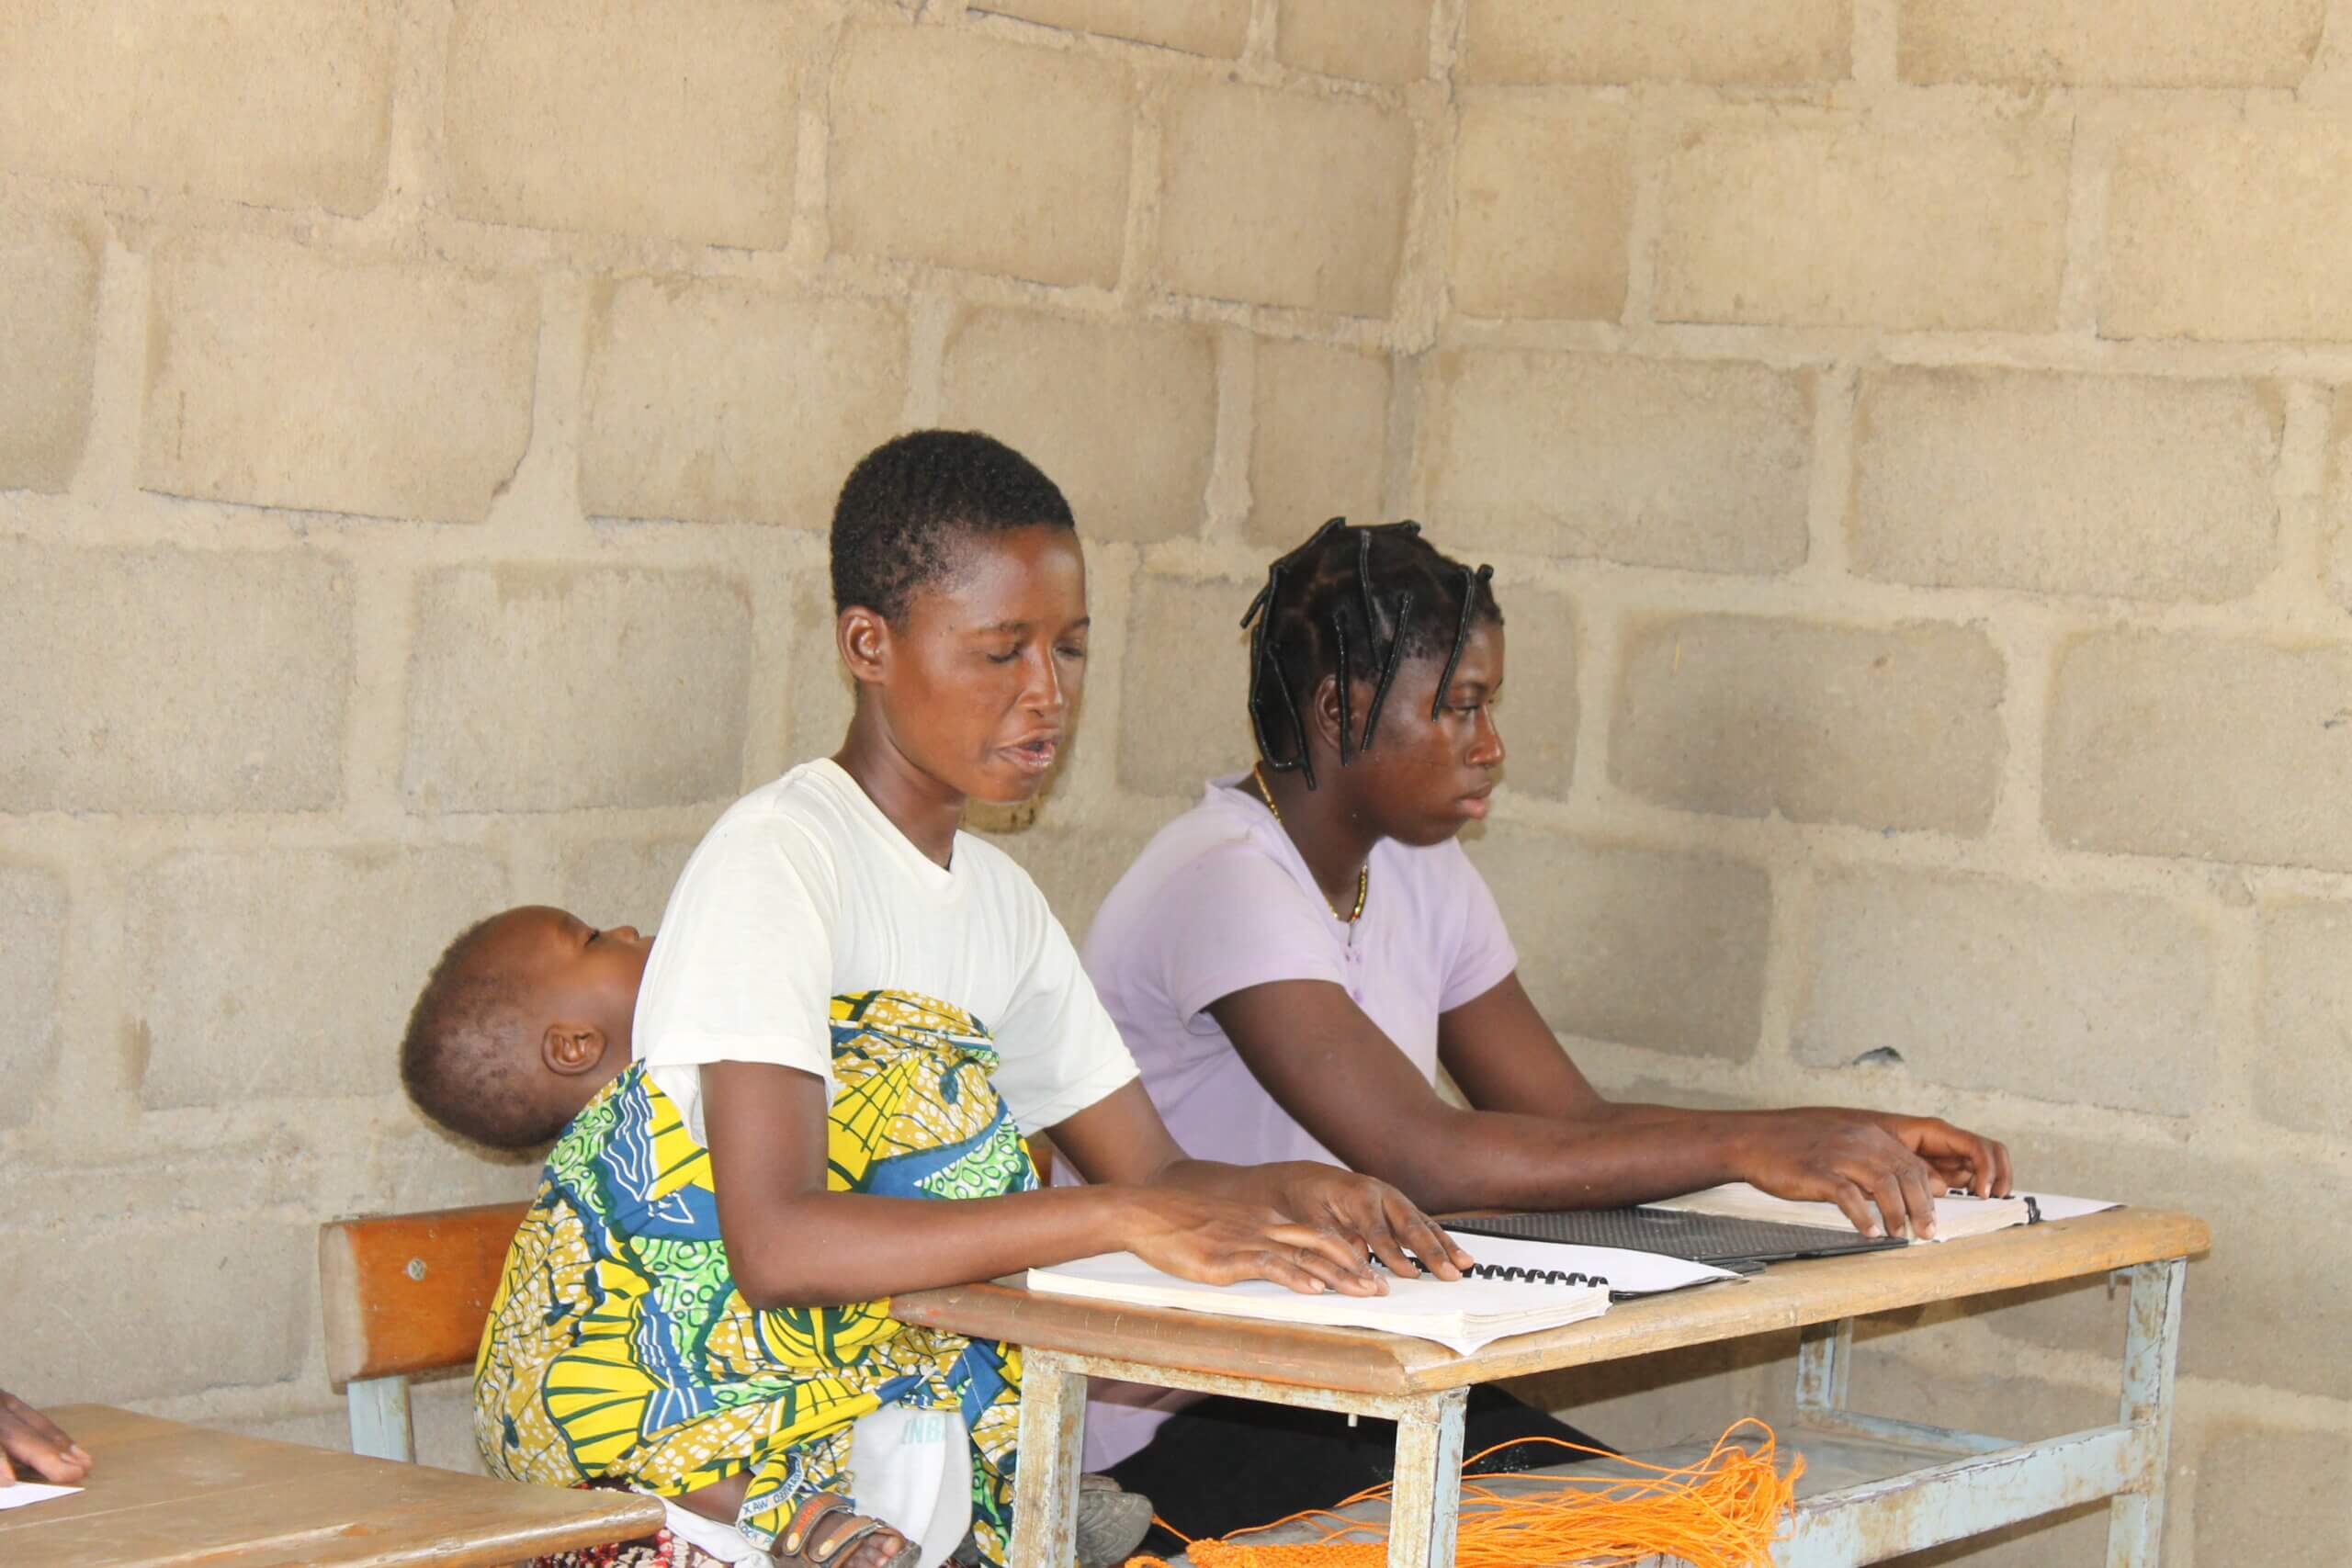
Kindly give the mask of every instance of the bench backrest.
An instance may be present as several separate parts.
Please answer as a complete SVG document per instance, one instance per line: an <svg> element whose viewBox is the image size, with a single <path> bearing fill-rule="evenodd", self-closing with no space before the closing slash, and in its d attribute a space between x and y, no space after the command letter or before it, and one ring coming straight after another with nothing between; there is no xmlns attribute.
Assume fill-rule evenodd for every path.
<svg viewBox="0 0 2352 1568"><path fill-rule="evenodd" d="M507 1251L527 1205L509 1203L334 1221L320 1228L319 1261L327 1370L333 1385L346 1392L351 1409L355 1451L398 1459L413 1458L406 1383L410 1375L471 1364Z"/></svg>

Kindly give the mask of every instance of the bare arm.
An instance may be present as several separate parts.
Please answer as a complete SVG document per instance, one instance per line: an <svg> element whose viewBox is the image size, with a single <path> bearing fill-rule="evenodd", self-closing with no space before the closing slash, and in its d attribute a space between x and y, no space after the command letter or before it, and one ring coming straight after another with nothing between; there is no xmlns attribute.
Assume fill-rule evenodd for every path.
<svg viewBox="0 0 2352 1568"><path fill-rule="evenodd" d="M770 1064L722 1063L703 1066L706 1128L721 1233L738 1287L755 1307L808 1306L873 1300L899 1292L975 1280L1102 1252L1130 1249L1173 1274L1216 1282L1264 1278L1306 1292L1379 1292L1385 1285L1363 1262L1369 1237L1334 1228L1324 1216L1242 1201L1241 1195L1274 1188L1226 1175L1233 1167L1189 1170L1137 1088L1124 1107L1117 1095L1055 1129L1057 1140L1089 1174L1098 1166L1114 1178L1111 1184L951 1201L891 1198L827 1190L825 1085L813 1075ZM1101 1148L1125 1140L1139 1153L1105 1161ZM1377 1185L1329 1172L1366 1193Z"/></svg>
<svg viewBox="0 0 2352 1568"><path fill-rule="evenodd" d="M1282 981L1245 988L1212 1003L1209 1010L1269 1094L1350 1167L1392 1182L1415 1201L1432 1211L1482 1207L1599 1207L1632 1202L1734 1179L1731 1167L1707 1138L1661 1139L1610 1119L1450 1107L1340 987L1323 981ZM1572 1066L1538 1086L1563 1111L1601 1104Z"/></svg>
<svg viewBox="0 0 2352 1568"><path fill-rule="evenodd" d="M1305 1128L1353 1168L1392 1181L1415 1201L1433 1211L1477 1207L1573 1208L1619 1206L1742 1179L1784 1196L1833 1201L1861 1231L1931 1229L1933 1169L1904 1139L1870 1119L1839 1114L1688 1111L1666 1107L1615 1107L1598 1095L1559 1049L1513 977L1441 1021L1441 1055L1476 1104L1510 1107L1464 1111L1447 1105L1340 987L1323 981L1284 981L1246 988L1214 1002L1209 1009L1261 1083Z"/></svg>
<svg viewBox="0 0 2352 1568"><path fill-rule="evenodd" d="M1514 974L1480 996L1441 1016L1439 1026L1440 1057L1474 1106L1579 1121L1612 1120L1621 1124L1686 1128L1711 1114L1667 1105L1608 1100L1597 1093L1558 1043ZM1895 1139L1928 1164L1938 1185L1965 1188L1979 1196L2006 1195L2011 1189L2010 1157L2004 1144L1937 1119L1845 1107L1818 1106L1713 1113L1712 1119L1747 1122L1800 1118L1824 1118L1874 1126Z"/></svg>

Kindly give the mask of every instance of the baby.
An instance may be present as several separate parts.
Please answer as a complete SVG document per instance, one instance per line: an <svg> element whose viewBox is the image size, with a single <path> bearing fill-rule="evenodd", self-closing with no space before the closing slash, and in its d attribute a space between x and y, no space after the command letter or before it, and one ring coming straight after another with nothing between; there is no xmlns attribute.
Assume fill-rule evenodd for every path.
<svg viewBox="0 0 2352 1568"><path fill-rule="evenodd" d="M520 1152L550 1144L631 1063L633 1011L653 939L631 927L597 928L561 908L526 905L492 916L458 935L437 961L413 1008L401 1050L401 1080L418 1107L447 1130L491 1147ZM870 1505L897 1517L929 1517L945 1500L933 1497L935 1465L895 1462L910 1446L937 1442L936 1426L895 1406L873 1413L859 1423L855 1451L874 1458ZM1148 1497L1120 1490L1107 1476L1082 1476L1076 1546L1081 1565L1122 1563L1148 1530L1152 1509ZM672 1531L725 1561L759 1562L729 1555L747 1543L722 1521L733 1519L739 1483L726 1496L667 1498Z"/></svg>
<svg viewBox="0 0 2352 1568"><path fill-rule="evenodd" d="M597 929L565 910L527 905L489 918L459 935L441 955L416 1002L400 1052L402 1081L418 1107L444 1127L491 1147L516 1152L547 1145L631 1061L631 1024L651 940L629 926Z"/></svg>

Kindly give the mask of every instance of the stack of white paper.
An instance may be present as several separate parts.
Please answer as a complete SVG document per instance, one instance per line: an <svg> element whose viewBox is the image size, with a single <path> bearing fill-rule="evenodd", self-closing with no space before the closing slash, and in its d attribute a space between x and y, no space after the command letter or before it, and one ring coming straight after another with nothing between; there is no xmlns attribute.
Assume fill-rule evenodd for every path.
<svg viewBox="0 0 2352 1568"><path fill-rule="evenodd" d="M1042 1293L1272 1321L1372 1328L1432 1340L1465 1354L1500 1337L1567 1325L1605 1312L1612 1293L1647 1293L1736 1275L1710 1266L1645 1253L1564 1246L1475 1235L1454 1238L1479 1263L1477 1276L1459 1280L1390 1278L1386 1295L1303 1294L1264 1280L1216 1287L1168 1275L1129 1253L1108 1254L1027 1272L1028 1287ZM1550 1282L1553 1275L1566 1276L1575 1282Z"/></svg>

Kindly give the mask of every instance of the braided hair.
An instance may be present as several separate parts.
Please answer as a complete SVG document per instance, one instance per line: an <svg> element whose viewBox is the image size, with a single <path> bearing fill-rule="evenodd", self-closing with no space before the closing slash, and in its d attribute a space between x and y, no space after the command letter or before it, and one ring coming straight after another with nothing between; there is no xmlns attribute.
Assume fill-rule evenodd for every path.
<svg viewBox="0 0 2352 1568"><path fill-rule="evenodd" d="M1422 538L1415 521L1357 527L1333 516L1302 545L1275 560L1240 624L1251 630L1249 710L1263 765L1276 772L1299 770L1310 790L1317 784L1305 717L1315 690L1326 676L1337 676L1340 761L1344 766L1371 747L1393 679L1403 661L1447 650L1431 717L1435 719L1473 626L1503 621L1490 588L1491 566L1473 568L1446 557ZM1351 683L1360 681L1374 688L1358 735L1353 722Z"/></svg>

